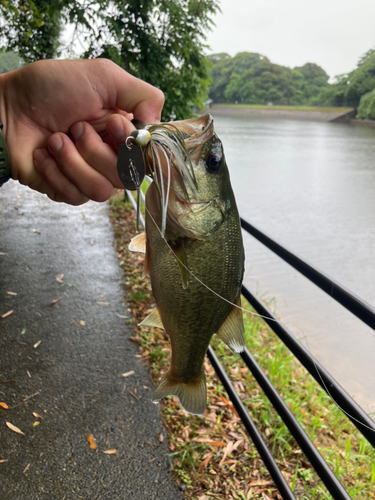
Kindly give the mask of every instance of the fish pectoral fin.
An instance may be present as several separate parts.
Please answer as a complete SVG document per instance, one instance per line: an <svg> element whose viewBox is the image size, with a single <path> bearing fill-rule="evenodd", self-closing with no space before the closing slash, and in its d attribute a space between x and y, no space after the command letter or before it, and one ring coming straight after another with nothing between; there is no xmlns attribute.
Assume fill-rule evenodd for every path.
<svg viewBox="0 0 375 500"><path fill-rule="evenodd" d="M182 287L183 289L187 289L189 285L189 273L187 265L187 259L185 249L182 241L182 244L177 247L172 249L176 257L180 272L182 281Z"/></svg>
<svg viewBox="0 0 375 500"><path fill-rule="evenodd" d="M245 340L244 329L241 306L241 299L239 295L234 303L237 307L233 306L231 311L219 329L216 333L221 340L228 345L228 346L233 352L238 353L243 352L245 347Z"/></svg>
<svg viewBox="0 0 375 500"><path fill-rule="evenodd" d="M156 327L159 328L164 329L164 326L161 319L160 314L156 306L152 311L138 326Z"/></svg>
<svg viewBox="0 0 375 500"><path fill-rule="evenodd" d="M170 376L169 370L162 378L154 393L153 400L154 403L158 403L163 397L174 395L178 397L183 408L188 412L192 414L200 415L204 414L206 407L206 402L207 396L205 375L203 367L201 374L198 378L185 383L175 382Z"/></svg>
<svg viewBox="0 0 375 500"><path fill-rule="evenodd" d="M130 242L128 246L129 250L133 252L147 253L146 252L146 236L145 232L142 232L133 237Z"/></svg>

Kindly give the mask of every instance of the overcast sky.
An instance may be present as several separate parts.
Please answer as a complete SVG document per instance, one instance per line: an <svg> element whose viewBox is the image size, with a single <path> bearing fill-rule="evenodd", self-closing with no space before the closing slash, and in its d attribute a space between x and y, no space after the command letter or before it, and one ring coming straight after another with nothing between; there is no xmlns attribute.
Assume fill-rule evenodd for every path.
<svg viewBox="0 0 375 500"><path fill-rule="evenodd" d="M232 56L242 51L257 52L268 57L272 62L291 67L300 66L310 61L321 66L331 77L348 72L355 68L360 56L370 49L375 47L375 0L220 0L222 13L217 14L214 19L216 25L208 35L207 42L211 49L210 53L226 52Z"/></svg>

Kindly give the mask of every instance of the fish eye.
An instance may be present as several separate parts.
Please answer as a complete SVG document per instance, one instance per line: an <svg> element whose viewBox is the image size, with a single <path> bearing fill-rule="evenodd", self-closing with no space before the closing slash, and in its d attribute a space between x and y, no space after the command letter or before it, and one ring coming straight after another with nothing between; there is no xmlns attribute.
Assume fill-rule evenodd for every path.
<svg viewBox="0 0 375 500"><path fill-rule="evenodd" d="M213 153L210 153L206 160L206 165L209 171L212 172L217 172L221 166L222 162L222 157L217 154Z"/></svg>

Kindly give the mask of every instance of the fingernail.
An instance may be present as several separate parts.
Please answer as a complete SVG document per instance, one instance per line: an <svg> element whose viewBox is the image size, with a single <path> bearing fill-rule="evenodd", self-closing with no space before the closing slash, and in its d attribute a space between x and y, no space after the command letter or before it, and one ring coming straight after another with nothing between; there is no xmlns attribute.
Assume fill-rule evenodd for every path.
<svg viewBox="0 0 375 500"><path fill-rule="evenodd" d="M62 148L63 144L62 137L61 139L60 135L55 135L51 137L48 142L49 147L56 153Z"/></svg>
<svg viewBox="0 0 375 500"><path fill-rule="evenodd" d="M70 129L70 131L75 141L76 140L77 140L83 135L84 131L84 124L81 122L76 122Z"/></svg>
<svg viewBox="0 0 375 500"><path fill-rule="evenodd" d="M35 161L40 163L44 161L46 159L46 155L43 149L38 149L33 152L33 156Z"/></svg>
<svg viewBox="0 0 375 500"><path fill-rule="evenodd" d="M124 138L125 133L124 126L122 120L119 116L114 116L109 119L107 123L107 127L109 131L115 138L120 140Z"/></svg>

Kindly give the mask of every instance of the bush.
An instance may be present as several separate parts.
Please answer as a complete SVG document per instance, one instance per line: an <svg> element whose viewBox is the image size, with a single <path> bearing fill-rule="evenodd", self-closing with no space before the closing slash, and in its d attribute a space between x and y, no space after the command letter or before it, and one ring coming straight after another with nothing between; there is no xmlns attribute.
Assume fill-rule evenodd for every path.
<svg viewBox="0 0 375 500"><path fill-rule="evenodd" d="M371 91L366 93L361 97L358 109L358 113L357 117L364 119L371 120L375 120L375 88Z"/></svg>

